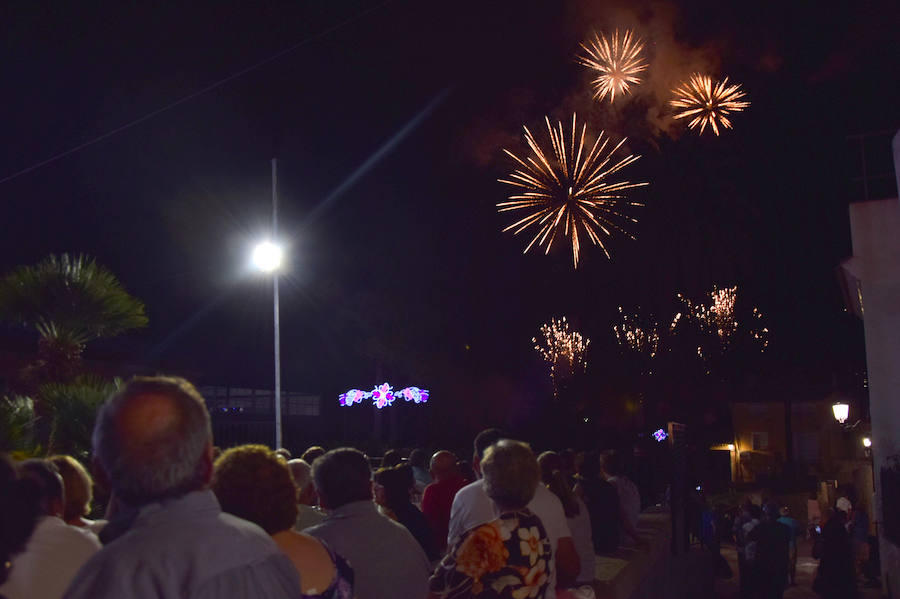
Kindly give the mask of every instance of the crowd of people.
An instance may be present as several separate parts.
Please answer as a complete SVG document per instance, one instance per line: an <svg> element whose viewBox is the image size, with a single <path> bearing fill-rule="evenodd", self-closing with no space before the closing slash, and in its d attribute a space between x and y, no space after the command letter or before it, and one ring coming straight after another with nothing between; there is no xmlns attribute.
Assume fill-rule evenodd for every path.
<svg viewBox="0 0 900 599"><path fill-rule="evenodd" d="M91 472L69 455L13 462L7 455L0 460L0 599L227 597L362 599L413 598L539 598L590 597L596 553L615 551L620 544L636 543L640 496L614 457L588 453L576 469L573 452L534 454L529 445L490 428L476 436L470 461L449 451L387 452L376 469L366 455L356 449L311 447L295 460L286 450L248 444L221 451L213 445L210 419L203 398L187 380L167 377L141 377L128 382L100 408L93 428ZM95 484L105 498L104 518L91 520Z"/></svg>
<svg viewBox="0 0 900 599"><path fill-rule="evenodd" d="M234 597L355 599L422 598L591 598L597 556L642 543L637 529L642 497L615 454L546 451L536 456L529 446L492 428L475 436L471 458L442 449L433 453L387 451L377 465L358 449L311 447L295 460L287 450L247 444L222 451L213 445L210 418L203 398L190 383L180 378L144 377L128 382L101 407L93 427L91 472L69 455L0 462L0 599ZM777 598L795 579L798 540L806 533L784 506L745 504L729 528L737 545L742 597ZM823 597L852 597L865 538L869 522L843 498L814 535L821 562L815 588ZM722 527L701 508L696 534L718 559ZM95 487L102 492L103 519L92 520Z"/></svg>

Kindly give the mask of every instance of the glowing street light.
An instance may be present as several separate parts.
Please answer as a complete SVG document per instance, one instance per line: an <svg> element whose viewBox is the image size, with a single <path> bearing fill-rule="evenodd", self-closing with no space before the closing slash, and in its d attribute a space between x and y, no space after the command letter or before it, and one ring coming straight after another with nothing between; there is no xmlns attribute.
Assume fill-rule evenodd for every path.
<svg viewBox="0 0 900 599"><path fill-rule="evenodd" d="M257 269L265 273L273 272L279 269L282 262L283 252L280 246L269 241L265 241L257 245L254 249L252 255L252 260Z"/></svg>
<svg viewBox="0 0 900 599"><path fill-rule="evenodd" d="M845 423L849 416L849 404L842 402L836 402L832 407L834 418L841 424Z"/></svg>
<svg viewBox="0 0 900 599"><path fill-rule="evenodd" d="M870 437L863 437L862 439L862 443L865 448L869 448L872 446L872 442Z"/></svg>

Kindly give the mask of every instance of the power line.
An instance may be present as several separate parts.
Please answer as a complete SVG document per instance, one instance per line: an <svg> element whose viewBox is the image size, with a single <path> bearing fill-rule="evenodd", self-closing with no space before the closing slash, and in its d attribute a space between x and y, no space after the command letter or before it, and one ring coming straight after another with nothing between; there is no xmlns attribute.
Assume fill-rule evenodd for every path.
<svg viewBox="0 0 900 599"><path fill-rule="evenodd" d="M394 1L386 0L376 6L366 9L320 32L302 40L256 63L238 71L203 88L98 136L88 141L84 142L0 179L0 184L6 183L23 175L34 171L46 165L68 156L131 128L195 98L219 88L306 45L324 37L360 19Z"/></svg>

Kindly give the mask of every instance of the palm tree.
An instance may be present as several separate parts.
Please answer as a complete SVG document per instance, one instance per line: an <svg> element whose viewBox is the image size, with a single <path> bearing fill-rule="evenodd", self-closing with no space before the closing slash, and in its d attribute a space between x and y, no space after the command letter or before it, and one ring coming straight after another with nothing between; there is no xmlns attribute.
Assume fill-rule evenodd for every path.
<svg viewBox="0 0 900 599"><path fill-rule="evenodd" d="M114 274L88 256L63 254L49 256L34 266L20 266L0 280L0 320L32 327L39 333L38 362L34 366L41 382L64 382L73 379L80 371L82 356L86 343L97 338L116 336L125 331L146 326L148 321L143 303L126 292Z"/></svg>

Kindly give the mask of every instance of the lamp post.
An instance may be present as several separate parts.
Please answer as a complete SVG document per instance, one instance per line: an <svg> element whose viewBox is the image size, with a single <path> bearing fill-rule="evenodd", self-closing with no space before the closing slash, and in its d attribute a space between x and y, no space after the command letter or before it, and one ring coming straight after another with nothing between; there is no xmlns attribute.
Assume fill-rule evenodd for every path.
<svg viewBox="0 0 900 599"><path fill-rule="evenodd" d="M272 172L272 239L260 243L254 248L252 256L253 263L260 271L271 274L273 282L274 353L274 370L275 384L274 399L275 421L275 449L281 448L282 444L281 384L280 359L280 331L278 271L281 266L283 254L282 248L276 243L277 232L277 161L274 157L271 162Z"/></svg>
<svg viewBox="0 0 900 599"><path fill-rule="evenodd" d="M836 402L832 407L834 417L839 423L843 425L849 417L849 405L844 402Z"/></svg>

